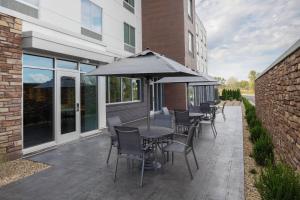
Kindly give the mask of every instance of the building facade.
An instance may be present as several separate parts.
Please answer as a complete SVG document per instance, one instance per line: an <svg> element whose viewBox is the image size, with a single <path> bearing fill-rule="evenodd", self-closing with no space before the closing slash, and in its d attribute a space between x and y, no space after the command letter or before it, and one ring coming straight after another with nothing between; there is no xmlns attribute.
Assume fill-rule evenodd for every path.
<svg viewBox="0 0 300 200"><path fill-rule="evenodd" d="M144 101L144 85L142 79L91 77L83 76L88 72L103 64L112 62L117 58L128 56L142 50L141 1L137 0L63 0L0 0L0 22L1 40L0 45L1 51L0 100L0 153L5 153L10 160L25 154L51 147L82 137L97 133L106 126L106 116L119 115L124 122L135 120L144 117L146 108Z"/></svg>
<svg viewBox="0 0 300 200"><path fill-rule="evenodd" d="M143 49L147 49L147 48L160 53L194 70L207 73L207 65L203 62L207 60L206 58L207 50L203 50L203 54L205 54L205 58L201 58L200 47L206 47L206 33L204 28L195 11L195 0L143 0L142 9ZM173 83L171 84L164 84L163 87L164 98L162 104L166 106L170 109L188 109L188 101L187 94L188 92L187 85L182 83ZM203 36L203 40L200 40L201 36Z"/></svg>
<svg viewBox="0 0 300 200"><path fill-rule="evenodd" d="M198 15L196 15L196 47L197 65L197 71L201 73L208 74L208 64L207 52L208 54L207 47L207 37L206 30L203 24Z"/></svg>

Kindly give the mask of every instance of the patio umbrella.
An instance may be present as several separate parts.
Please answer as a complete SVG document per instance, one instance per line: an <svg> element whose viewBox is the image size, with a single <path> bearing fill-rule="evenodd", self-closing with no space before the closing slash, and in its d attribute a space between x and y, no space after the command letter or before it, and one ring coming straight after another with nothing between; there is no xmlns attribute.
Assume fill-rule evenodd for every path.
<svg viewBox="0 0 300 200"><path fill-rule="evenodd" d="M219 82L210 76L205 74L197 73L197 76L176 77L165 77L155 82L156 83L186 83L187 87L192 86L217 85L219 85ZM187 102L189 102L188 98L188 89L186 94L187 100Z"/></svg>
<svg viewBox="0 0 300 200"><path fill-rule="evenodd" d="M86 75L103 76L116 76L120 77L141 78L146 78L147 82L147 128L150 129L150 79L155 77L160 78L164 77L185 76L197 76L197 73L175 61L157 53L149 50L146 50L138 54L125 58L116 61L112 63L106 65L100 66L92 72L86 74Z"/></svg>

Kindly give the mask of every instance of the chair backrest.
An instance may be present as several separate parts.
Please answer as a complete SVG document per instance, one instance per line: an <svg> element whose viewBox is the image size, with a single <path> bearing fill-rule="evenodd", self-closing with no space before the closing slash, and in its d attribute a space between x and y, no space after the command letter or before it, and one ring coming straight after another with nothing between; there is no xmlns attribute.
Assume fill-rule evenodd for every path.
<svg viewBox="0 0 300 200"><path fill-rule="evenodd" d="M200 106L200 111L203 113L209 113L210 111L210 104L208 103L201 103Z"/></svg>
<svg viewBox="0 0 300 200"><path fill-rule="evenodd" d="M154 114L153 119L151 121L151 125L156 126L162 127L173 128L173 119L171 115L165 115L161 113L159 114Z"/></svg>
<svg viewBox="0 0 300 200"><path fill-rule="evenodd" d="M190 123L189 115L189 111L177 110L174 111L175 115L175 124L178 125L186 125Z"/></svg>
<svg viewBox="0 0 300 200"><path fill-rule="evenodd" d="M165 115L170 115L170 113L167 107L162 107L162 113Z"/></svg>
<svg viewBox="0 0 300 200"><path fill-rule="evenodd" d="M140 134L138 128L132 127L116 126L114 127L117 135L118 141L118 148L119 154L120 154L141 155L142 151L142 146Z"/></svg>
<svg viewBox="0 0 300 200"><path fill-rule="evenodd" d="M111 134L111 135L115 135L116 133L114 127L115 126L121 126L122 124L122 123L119 117L118 116L114 116L114 117L107 118L108 129Z"/></svg>
<svg viewBox="0 0 300 200"><path fill-rule="evenodd" d="M193 124L193 125L189 127L188 133L186 141L186 145L189 147L192 147L193 145L193 141L195 136L196 130L196 124Z"/></svg>

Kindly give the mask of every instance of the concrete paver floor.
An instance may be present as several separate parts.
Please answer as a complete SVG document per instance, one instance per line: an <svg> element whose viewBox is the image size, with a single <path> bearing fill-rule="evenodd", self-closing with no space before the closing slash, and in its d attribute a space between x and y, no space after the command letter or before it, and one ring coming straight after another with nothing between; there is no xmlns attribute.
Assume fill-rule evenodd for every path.
<svg viewBox="0 0 300 200"><path fill-rule="evenodd" d="M32 160L47 163L53 167L36 174L0 188L0 200L51 200L56 199L61 200L74 199L83 200L87 199L108 200L116 199L125 200L141 200L145 199L150 200L154 199L169 200L244 200L244 177L243 154L242 119L241 109L239 106L225 107L226 121L223 120L222 115L218 115L216 121L216 127L219 135L214 139L210 126L203 127L203 133L198 140L197 137L195 147L200 169L196 171L196 167L191 154L189 159L194 177L191 181L182 155L175 155L175 161L173 166L169 162L164 168L164 174L157 171L146 171L145 175L143 188L138 187L139 173L138 169L129 173L125 159L119 161L118 179L116 183L113 182L113 177L116 158L114 149L108 166L105 162L109 146L109 138L106 134L86 139L79 140L71 143L60 146L56 149L28 158Z"/></svg>

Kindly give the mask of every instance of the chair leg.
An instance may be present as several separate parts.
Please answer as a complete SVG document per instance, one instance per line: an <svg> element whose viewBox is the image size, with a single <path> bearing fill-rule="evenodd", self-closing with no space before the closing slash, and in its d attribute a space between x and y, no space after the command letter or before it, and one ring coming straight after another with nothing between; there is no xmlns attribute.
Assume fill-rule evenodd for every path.
<svg viewBox="0 0 300 200"><path fill-rule="evenodd" d="M116 181L117 171L118 164L119 156L117 156L116 166L115 169L114 182Z"/></svg>
<svg viewBox="0 0 300 200"><path fill-rule="evenodd" d="M187 156L188 155L184 154L185 159L188 169L191 179L192 180L193 180L193 176L191 170L188 160Z"/></svg>
<svg viewBox="0 0 300 200"><path fill-rule="evenodd" d="M140 186L141 188L143 185L143 181L144 171L145 159L143 155L142 167L141 170Z"/></svg>
<svg viewBox="0 0 300 200"><path fill-rule="evenodd" d="M106 164L110 163L109 162L109 160L111 153L112 149L112 145L110 145L110 147L109 152L107 157Z"/></svg>
<svg viewBox="0 0 300 200"><path fill-rule="evenodd" d="M214 123L212 123L213 128L215 133L215 138L217 135L217 131Z"/></svg>
<svg viewBox="0 0 300 200"><path fill-rule="evenodd" d="M194 148L192 148L192 152L194 157L197 168L198 170L199 168L199 167L196 157L194 150Z"/></svg>
<svg viewBox="0 0 300 200"><path fill-rule="evenodd" d="M213 127L213 124L211 122L211 127L214 137L217 137L215 135L215 131Z"/></svg>
<svg viewBox="0 0 300 200"><path fill-rule="evenodd" d="M173 151L171 155L172 164L173 166L174 160L174 153Z"/></svg>

